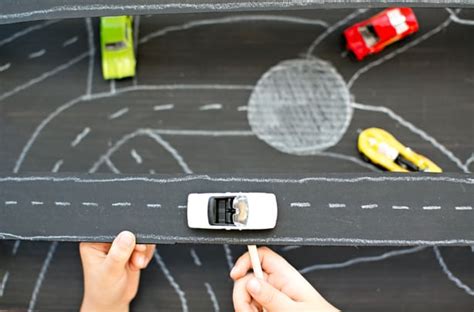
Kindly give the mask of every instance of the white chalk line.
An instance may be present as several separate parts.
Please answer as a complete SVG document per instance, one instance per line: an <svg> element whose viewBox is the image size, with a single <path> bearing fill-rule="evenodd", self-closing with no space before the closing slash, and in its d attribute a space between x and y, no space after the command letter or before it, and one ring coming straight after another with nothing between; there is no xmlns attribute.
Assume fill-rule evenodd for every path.
<svg viewBox="0 0 474 312"><path fill-rule="evenodd" d="M0 285L0 297L3 297L7 281L8 281L9 275L9 271L7 271L4 275L2 279L2 281Z"/></svg>
<svg viewBox="0 0 474 312"><path fill-rule="evenodd" d="M174 289L178 296L180 300L182 309L183 312L187 312L188 311L188 307L185 292L181 289L179 285L171 274L169 270L157 250L155 250L155 252L154 257L156 262L165 276L172 288Z"/></svg>
<svg viewBox="0 0 474 312"><path fill-rule="evenodd" d="M389 245L406 246L420 245L427 246L436 246L441 245L445 246L452 245L456 246L461 245L474 245L474 240L468 239L425 240L415 239L416 240L394 239L377 239L355 238L335 238L295 237L274 237L258 239L259 244L296 244L300 245L309 244L331 245L335 244L342 245L364 245L385 246ZM137 233L135 233L138 239L144 239L162 241L185 243L211 243L216 244L220 243L225 244L229 243L242 244L255 244L256 239L240 237L241 238L222 237L192 236L194 237L184 236L174 236ZM4 232L0 232L0 239L16 239L32 241L43 240L58 240L81 241L96 241L98 240L111 241L116 237L111 235L96 235L92 236L78 235L53 235L47 236L43 235L27 236ZM228 264L233 266L231 255Z"/></svg>
<svg viewBox="0 0 474 312"><path fill-rule="evenodd" d="M71 143L71 147L75 147L90 133L91 129L89 127L85 127L75 138Z"/></svg>
<svg viewBox="0 0 474 312"><path fill-rule="evenodd" d="M216 294L215 293L211 285L207 282L204 283L204 284L209 295L211 301L213 305L214 312L219 312L220 310L219 305Z"/></svg>
<svg viewBox="0 0 474 312"><path fill-rule="evenodd" d="M61 158L60 160L56 161L51 171L51 172L56 173L59 171L64 162Z"/></svg>
<svg viewBox="0 0 474 312"><path fill-rule="evenodd" d="M200 180L205 181L229 183L237 182L260 183L290 184L323 183L329 182L332 183L350 183L371 182L414 182L418 183L423 182L436 182L472 185L474 185L474 178L467 177L463 178L457 178L439 175L420 176L412 175L405 175L397 176L393 175L383 176L362 176L349 178L329 177L308 177L295 179L289 178L266 178L228 177L212 177L208 175L187 175L182 177L162 178L154 178L142 176L133 176L110 178L84 178L73 176L14 176L0 177L0 183L9 182L50 182L59 183L63 182L86 183L110 183L137 182L156 183L160 184L188 182Z"/></svg>
<svg viewBox="0 0 474 312"><path fill-rule="evenodd" d="M330 203L328 204L329 208L345 208L346 206L346 204L338 203Z"/></svg>
<svg viewBox="0 0 474 312"><path fill-rule="evenodd" d="M82 205L85 206L89 206L98 207L98 203L94 202L82 202Z"/></svg>
<svg viewBox="0 0 474 312"><path fill-rule="evenodd" d="M312 55L317 46L327 37L333 32L340 27L344 25L349 21L358 16L364 13L369 10L367 9L358 9L345 17L345 18L332 25L329 27L320 35L314 40L308 49L306 53L306 58L308 58L312 57Z"/></svg>
<svg viewBox="0 0 474 312"><path fill-rule="evenodd" d="M119 140L104 154L93 164L89 171L89 172L93 172L99 168L102 163L124 144L131 139L137 136L145 135L153 139L158 143L166 150L170 153L170 154L177 162L183 170L184 172L189 174L193 172L191 170L177 150L173 147L166 141L161 138L161 136L155 133L149 129L139 129L135 131L126 135Z"/></svg>
<svg viewBox="0 0 474 312"><path fill-rule="evenodd" d="M129 202L115 202L117 203L112 203L112 206L117 207L124 207L131 206L131 203Z"/></svg>
<svg viewBox="0 0 474 312"><path fill-rule="evenodd" d="M466 165L462 163L460 159L455 156L452 152L430 135L402 117L390 109L386 107L382 106L376 106L357 103L352 103L353 108L362 110L369 111L381 112L386 114L392 119L396 121L400 124L405 127L412 132L416 134L426 141L430 143L440 151L458 166L463 172L468 173L470 172Z"/></svg>
<svg viewBox="0 0 474 312"><path fill-rule="evenodd" d="M361 208L364 209L373 209L378 207L378 205L376 204L367 204L365 205L361 205Z"/></svg>
<svg viewBox="0 0 474 312"><path fill-rule="evenodd" d="M410 42L407 43L401 47L390 53L370 63L356 71L352 77L349 80L347 84L348 88L350 89L358 78L363 74L389 60L415 46L429 38L438 33L445 28L453 21L449 18L435 28L426 33Z"/></svg>
<svg viewBox="0 0 474 312"><path fill-rule="evenodd" d="M449 8L444 8L450 13L450 17L453 22L464 25L473 26L474 26L474 20L463 19L458 17L456 13L456 12Z"/></svg>
<svg viewBox="0 0 474 312"><path fill-rule="evenodd" d="M198 27L222 24L254 21L257 22L273 21L282 22L303 24L314 25L324 27L328 27L327 23L321 20L309 19L298 17L275 15L241 15L237 16L231 16L219 18L199 20L196 20L180 25L169 26L151 33L139 39L139 44L143 44L157 37L163 36L171 32L183 31Z"/></svg>
<svg viewBox="0 0 474 312"><path fill-rule="evenodd" d="M243 112L248 111L248 106L246 105L242 105L244 106L239 106L237 107L237 111Z"/></svg>
<svg viewBox="0 0 474 312"><path fill-rule="evenodd" d="M11 36L0 41L0 47L17 39L30 33L56 23L60 22L62 20L50 20L43 23L37 24L26 28L12 35ZM0 14L0 18L1 20L1 16Z"/></svg>
<svg viewBox="0 0 474 312"><path fill-rule="evenodd" d="M202 266L202 263L194 248L190 248L190 254L192 258L195 265L199 267Z"/></svg>
<svg viewBox="0 0 474 312"><path fill-rule="evenodd" d="M78 41L78 37L77 36L73 36L75 37L72 37L66 40L62 43L62 47L66 47L75 43Z"/></svg>
<svg viewBox="0 0 474 312"><path fill-rule="evenodd" d="M456 205L455 210L464 211L469 210L473 210L473 207L471 206L457 206Z"/></svg>
<svg viewBox="0 0 474 312"><path fill-rule="evenodd" d="M37 205L42 205L45 203L41 201L31 201L31 205L34 205L32 206Z"/></svg>
<svg viewBox="0 0 474 312"><path fill-rule="evenodd" d="M218 110L222 109L223 105L221 104L215 103L213 104L209 104L203 105L199 107L199 110L203 111L212 110Z"/></svg>
<svg viewBox="0 0 474 312"><path fill-rule="evenodd" d="M116 86L115 79L111 79L110 82L110 92L111 94L115 94L116 92Z"/></svg>
<svg viewBox="0 0 474 312"><path fill-rule="evenodd" d="M28 57L30 59L34 59L42 56L46 53L46 49L42 49L37 51L36 51L29 54Z"/></svg>
<svg viewBox="0 0 474 312"><path fill-rule="evenodd" d="M108 116L108 119L111 120L118 118L128 113L129 112L129 108L127 107L125 107L113 113Z"/></svg>
<svg viewBox="0 0 474 312"><path fill-rule="evenodd" d="M229 245L230 244L223 244L223 248L224 250L225 256L229 270L230 272L234 266L233 258L231 249Z"/></svg>
<svg viewBox="0 0 474 312"><path fill-rule="evenodd" d="M5 63L5 64L0 66L0 72L3 72L7 70L11 67L11 63Z"/></svg>
<svg viewBox="0 0 474 312"><path fill-rule="evenodd" d="M14 257L17 253L21 242L20 240L16 240L13 246L12 250L12 254Z"/></svg>
<svg viewBox="0 0 474 312"><path fill-rule="evenodd" d="M7 200L9 201L5 201L5 205L16 205L17 203L17 201Z"/></svg>
<svg viewBox="0 0 474 312"><path fill-rule="evenodd" d="M118 174L122 173L120 171L114 164L110 159L110 158L107 157L105 160L105 163L113 173Z"/></svg>
<svg viewBox="0 0 474 312"><path fill-rule="evenodd" d="M147 204L147 207L152 208L161 208L161 204Z"/></svg>
<svg viewBox="0 0 474 312"><path fill-rule="evenodd" d="M359 257L355 258L342 262L337 263L317 264L309 266L299 270L298 269L299 273L304 274L317 270L336 269L348 267L357 264L361 263L374 262L384 260L393 257L398 256L415 253L427 248L428 247L422 246L418 246L416 247L401 249L394 250L375 256Z"/></svg>
<svg viewBox="0 0 474 312"><path fill-rule="evenodd" d="M69 206L72 204L69 202L55 202L54 204L57 206Z"/></svg>
<svg viewBox="0 0 474 312"><path fill-rule="evenodd" d="M52 242L50 245L47 255L44 261L41 269L35 284L29 304L28 308L28 312L32 312L35 310L35 306L37 301L39 292L43 282L56 249L58 244L58 242Z"/></svg>
<svg viewBox="0 0 474 312"><path fill-rule="evenodd" d="M135 149L132 149L130 153L132 157L136 162L138 164L142 164L143 160L142 158Z"/></svg>
<svg viewBox="0 0 474 312"><path fill-rule="evenodd" d="M281 247L281 251L286 252L297 249L301 248L303 246L299 246L289 245L291 246L286 246L282 248Z"/></svg>
<svg viewBox="0 0 474 312"><path fill-rule="evenodd" d="M311 204L308 202L292 202L291 204L290 202L290 207L301 207L299 208L311 207Z"/></svg>
<svg viewBox="0 0 474 312"><path fill-rule="evenodd" d="M177 208L180 209L186 209L187 207L187 205L178 205Z"/></svg>
<svg viewBox="0 0 474 312"><path fill-rule="evenodd" d="M93 31L91 18L86 18L85 21L88 41L89 53L89 59L88 70L86 88L86 95L89 96L92 94L93 76L95 57L94 31Z"/></svg>
<svg viewBox="0 0 474 312"><path fill-rule="evenodd" d="M474 152L466 161L464 165L467 167L469 167L472 162L474 162Z"/></svg>
<svg viewBox="0 0 474 312"><path fill-rule="evenodd" d="M153 107L153 110L156 111L170 110L174 108L174 104L165 104L161 105L157 105Z"/></svg>
<svg viewBox="0 0 474 312"><path fill-rule="evenodd" d="M425 210L440 210L441 208L441 206L423 206L422 209Z"/></svg>
<svg viewBox="0 0 474 312"><path fill-rule="evenodd" d="M392 205L392 209L399 210L407 210L411 209L407 206L398 206L394 205L393 207Z"/></svg>
<svg viewBox="0 0 474 312"><path fill-rule="evenodd" d="M0 101L2 101L9 97L10 97L21 91L22 91L42 81L62 71L74 65L83 59L88 56L89 52L85 52L65 63L60 65L52 70L44 73L32 79L27 82L16 87L0 95Z"/></svg>
<svg viewBox="0 0 474 312"><path fill-rule="evenodd" d="M445 273L449 280L450 280L459 288L463 290L468 294L472 296L474 296L474 290L464 283L450 271L442 256L441 252L437 246L434 246L433 249L437 259L441 267L443 272Z"/></svg>

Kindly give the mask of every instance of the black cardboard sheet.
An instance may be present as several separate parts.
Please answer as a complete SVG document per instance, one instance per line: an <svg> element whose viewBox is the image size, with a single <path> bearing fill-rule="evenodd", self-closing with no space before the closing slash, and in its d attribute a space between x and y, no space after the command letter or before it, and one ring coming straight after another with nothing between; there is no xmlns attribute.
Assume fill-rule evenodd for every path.
<svg viewBox="0 0 474 312"><path fill-rule="evenodd" d="M140 242L154 243L259 244L315 245L474 245L474 197L474 179L469 175L446 174L414 176L410 175L351 174L345 175L311 176L212 176L203 175L169 176L80 175L76 176L17 176L0 178L1 189L0 194L1 206L0 235L5 239L64 241L111 241L118 232L126 228L135 232ZM268 192L276 194L278 206L278 220L273 230L253 231L199 230L187 228L186 206L188 193L214 193L215 192ZM259 207L250 207L250 213Z"/></svg>
<svg viewBox="0 0 474 312"><path fill-rule="evenodd" d="M162 0L145 1L147 0L131 1L124 0L116 1L112 0L94 1L82 0L78 1L62 0L42 0L38 1L20 0L3 0L0 5L0 24L43 19L90 17L127 14L131 15L146 14L214 12L269 10L304 9L327 8L347 8L370 7L403 6L454 7L474 7L474 2L470 0L386 0L382 1L374 0L269 0L262 1L220 0L188 0L184 1Z"/></svg>

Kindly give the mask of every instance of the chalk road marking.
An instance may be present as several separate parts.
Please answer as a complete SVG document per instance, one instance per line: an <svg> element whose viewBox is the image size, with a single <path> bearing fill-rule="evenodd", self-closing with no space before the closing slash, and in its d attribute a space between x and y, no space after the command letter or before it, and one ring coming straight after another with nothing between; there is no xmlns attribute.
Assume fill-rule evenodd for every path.
<svg viewBox="0 0 474 312"><path fill-rule="evenodd" d="M465 210L473 210L473 207L471 206L457 206L456 205L455 210L462 210L460 211Z"/></svg>
<svg viewBox="0 0 474 312"><path fill-rule="evenodd" d="M82 205L85 206L93 206L97 207L98 205L98 203L94 202L82 202Z"/></svg>
<svg viewBox="0 0 474 312"><path fill-rule="evenodd" d="M330 203L328 204L329 208L342 208L346 207L346 204L336 203Z"/></svg>
<svg viewBox="0 0 474 312"><path fill-rule="evenodd" d="M115 202L117 203L112 203L112 206L116 207L118 206L123 207L127 206L131 206L131 203L129 202Z"/></svg>
<svg viewBox="0 0 474 312"><path fill-rule="evenodd" d="M423 210L440 210L441 208L441 206L423 206Z"/></svg>
<svg viewBox="0 0 474 312"><path fill-rule="evenodd" d="M147 207L152 208L161 208L161 204L147 204Z"/></svg>
<svg viewBox="0 0 474 312"><path fill-rule="evenodd" d="M166 104L162 105L157 105L153 107L153 110L156 111L170 110L174 108L174 104Z"/></svg>
<svg viewBox="0 0 474 312"><path fill-rule="evenodd" d="M292 202L290 205L290 207L302 207L300 208L307 207L311 207L311 204L308 202Z"/></svg>
<svg viewBox="0 0 474 312"><path fill-rule="evenodd" d="M5 205L16 205L17 203L17 201L5 201Z"/></svg>
<svg viewBox="0 0 474 312"><path fill-rule="evenodd" d="M44 203L45 202L37 201L31 201L31 204L34 205L43 205Z"/></svg>
<svg viewBox="0 0 474 312"><path fill-rule="evenodd" d="M72 204L69 202L55 202L55 205L58 206L69 206Z"/></svg>
<svg viewBox="0 0 474 312"><path fill-rule="evenodd" d="M364 209L373 209L378 207L378 205L376 204L367 204L365 205L361 205L361 208Z"/></svg>
<svg viewBox="0 0 474 312"><path fill-rule="evenodd" d="M409 207L407 206L398 206L394 205L393 207L392 205L392 209L399 210L409 210Z"/></svg>

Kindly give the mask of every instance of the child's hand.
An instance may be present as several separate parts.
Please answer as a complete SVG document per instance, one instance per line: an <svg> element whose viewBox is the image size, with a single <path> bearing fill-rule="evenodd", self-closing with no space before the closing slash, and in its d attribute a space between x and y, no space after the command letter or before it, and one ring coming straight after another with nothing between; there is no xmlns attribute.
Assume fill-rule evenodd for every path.
<svg viewBox="0 0 474 312"><path fill-rule="evenodd" d="M128 311L129 305L137 293L140 274L140 270L146 267L151 259L155 248L155 245L136 245L135 237L131 232L125 231L119 234L112 243L80 243L80 251L84 275L84 296L81 308L81 312L98 311Z"/></svg>
<svg viewBox="0 0 474 312"><path fill-rule="evenodd" d="M265 277L265 280L256 279L253 274L248 272L252 267L251 261L248 253L246 253L239 258L236 263L230 274L231 278L235 281L233 293L233 300L235 311L260 311L263 309L268 312L291 311L339 311L326 301L299 272L280 256L268 248L264 247L258 249L259 256Z"/></svg>

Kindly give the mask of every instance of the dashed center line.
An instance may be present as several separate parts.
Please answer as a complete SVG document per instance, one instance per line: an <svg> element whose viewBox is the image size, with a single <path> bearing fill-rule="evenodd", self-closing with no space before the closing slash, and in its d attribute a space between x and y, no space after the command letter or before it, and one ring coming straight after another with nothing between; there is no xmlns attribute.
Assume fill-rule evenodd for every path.
<svg viewBox="0 0 474 312"><path fill-rule="evenodd" d="M209 110L218 110L223 108L222 104L214 103L216 104L209 104L203 105L198 109L202 111Z"/></svg>
<svg viewBox="0 0 474 312"><path fill-rule="evenodd" d="M237 109L237 111L248 111L248 106L239 106Z"/></svg>
<svg viewBox="0 0 474 312"><path fill-rule="evenodd" d="M28 57L30 59L38 58L38 57L42 56L46 53L46 49L41 49L41 50L34 52L30 53Z"/></svg>
<svg viewBox="0 0 474 312"><path fill-rule="evenodd" d="M91 129L89 127L85 127L76 137L71 143L71 147L75 147L90 133Z"/></svg>
<svg viewBox="0 0 474 312"><path fill-rule="evenodd" d="M346 207L346 204L338 203L329 203L328 206L329 204L329 208L342 208Z"/></svg>
<svg viewBox="0 0 474 312"><path fill-rule="evenodd" d="M455 210L473 210L473 207L471 206L457 206L456 205Z"/></svg>
<svg viewBox="0 0 474 312"><path fill-rule="evenodd" d="M55 202L55 205L60 206L69 206L72 204L69 202Z"/></svg>
<svg viewBox="0 0 474 312"><path fill-rule="evenodd" d="M174 104L166 104L162 105L157 105L153 107L154 112L155 111L170 110L174 108Z"/></svg>
<svg viewBox="0 0 474 312"><path fill-rule="evenodd" d="M187 207L187 205L178 205L178 209L186 209Z"/></svg>
<svg viewBox="0 0 474 312"><path fill-rule="evenodd" d="M423 206L423 210L440 210L441 208L441 206Z"/></svg>
<svg viewBox="0 0 474 312"><path fill-rule="evenodd" d="M399 210L409 210L409 207L407 206L392 206L392 209Z"/></svg>
<svg viewBox="0 0 474 312"><path fill-rule="evenodd" d="M161 206L161 204L147 204L147 207L152 208L160 208Z"/></svg>
<svg viewBox="0 0 474 312"><path fill-rule="evenodd" d="M66 40L66 41L63 42L62 47L66 47L67 46L75 43L76 41L77 43L78 38L79 37L75 36L71 38Z"/></svg>
<svg viewBox="0 0 474 312"><path fill-rule="evenodd" d="M98 206L98 203L94 202L82 202L82 205L85 206Z"/></svg>
<svg viewBox="0 0 474 312"><path fill-rule="evenodd" d="M31 204L34 205L43 205L44 203L45 202L37 201L31 201Z"/></svg>
<svg viewBox="0 0 474 312"><path fill-rule="evenodd" d="M112 203L112 206L131 206L131 203L129 202L115 202L117 203Z"/></svg>
<svg viewBox="0 0 474 312"><path fill-rule="evenodd" d="M11 64L12 63L7 63L5 64L0 66L0 72L6 71L6 70L10 68Z"/></svg>
<svg viewBox="0 0 474 312"><path fill-rule="evenodd" d="M17 203L17 201L5 201L5 205L16 205Z"/></svg>
<svg viewBox="0 0 474 312"><path fill-rule="evenodd" d="M290 207L309 207L312 205L308 202L292 202L291 204L290 202Z"/></svg>
<svg viewBox="0 0 474 312"><path fill-rule="evenodd" d="M378 207L378 205L376 204L367 204L365 205L361 205L361 208L364 209L373 209Z"/></svg>
<svg viewBox="0 0 474 312"><path fill-rule="evenodd" d="M118 118L124 115L129 112L129 108L125 107L113 113L108 116L108 119L111 120Z"/></svg>

